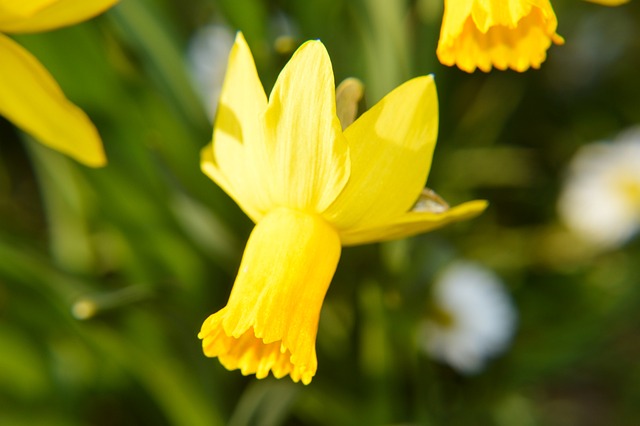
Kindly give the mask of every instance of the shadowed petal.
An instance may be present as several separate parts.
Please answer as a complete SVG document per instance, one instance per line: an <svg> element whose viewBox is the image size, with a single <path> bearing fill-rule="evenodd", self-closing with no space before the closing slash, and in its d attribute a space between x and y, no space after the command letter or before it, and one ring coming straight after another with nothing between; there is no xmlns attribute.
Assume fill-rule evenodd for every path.
<svg viewBox="0 0 640 426"><path fill-rule="evenodd" d="M261 118L267 106L267 98L257 73L254 61L248 46L242 34L238 33L230 54L227 69L215 120L212 145L203 148L201 164L203 171L234 199L255 223L259 220L269 204L268 195L264 181L264 177L268 170L260 167L264 162L264 139Z"/></svg>
<svg viewBox="0 0 640 426"><path fill-rule="evenodd" d="M343 130L352 124L356 120L358 109L358 104L361 100L364 94L364 88L362 83L356 78L347 78L339 84L336 90L336 101L337 115L340 121Z"/></svg>

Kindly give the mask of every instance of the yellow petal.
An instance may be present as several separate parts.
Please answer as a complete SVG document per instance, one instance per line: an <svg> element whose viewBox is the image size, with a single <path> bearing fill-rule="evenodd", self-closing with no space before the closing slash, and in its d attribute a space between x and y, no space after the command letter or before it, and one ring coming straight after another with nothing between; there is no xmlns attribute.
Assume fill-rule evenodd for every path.
<svg viewBox="0 0 640 426"><path fill-rule="evenodd" d="M331 204L345 184L349 176L349 153L336 112L334 77L328 53L320 41L309 41L299 48L280 74L271 93L265 118L266 146L268 153L268 167L263 176L269 180L272 200L276 204L304 210L319 212Z"/></svg>
<svg viewBox="0 0 640 426"><path fill-rule="evenodd" d="M472 218L483 212L487 208L488 202L481 200L475 200L457 206L440 213L432 212L415 212L411 211L383 225L372 228L357 228L341 232L340 237L343 245L357 245L380 241L384 241L403 238L415 235L437 229L451 223Z"/></svg>
<svg viewBox="0 0 640 426"><path fill-rule="evenodd" d="M520 20L529 14L536 3L543 3L549 0L495 0L481 1L475 0L472 4L470 17L471 16L475 25L481 33L487 33L491 27L498 26L502 26L513 29L517 27Z"/></svg>
<svg viewBox="0 0 640 426"><path fill-rule="evenodd" d="M437 52L440 62L446 65L456 65L464 71L471 72L478 68L487 73L493 67L503 70L510 68L522 73L530 67L539 68L546 58L546 52L552 43L561 44L565 41L556 33L557 21L549 0L491 0L487 1L473 0L446 0L445 10Z"/></svg>
<svg viewBox="0 0 640 426"><path fill-rule="evenodd" d="M9 22L24 20L46 7L59 0L25 0L21 1L11 0L0 0L0 31L4 23Z"/></svg>
<svg viewBox="0 0 640 426"><path fill-rule="evenodd" d="M337 199L322 215L342 233L354 227L362 228L376 227L405 213L412 207L424 186L429 170L438 132L438 105L435 85L430 75L410 80L390 93L346 129L345 134L349 144L351 163L351 174L347 184Z"/></svg>
<svg viewBox="0 0 640 426"><path fill-rule="evenodd" d="M88 20L102 13L115 4L119 0L46 0L32 1L0 0L0 31L11 33L26 33L44 31L71 25ZM22 3L19 7L15 5L5 7L9 2Z"/></svg>
<svg viewBox="0 0 640 426"><path fill-rule="evenodd" d="M267 106L267 98L257 73L254 61L248 46L242 34L238 34L229 56L228 65L222 89L213 131L213 148L207 147L203 149L201 166L204 172L232 197L254 222L258 221L270 205L264 172L265 151L262 118Z"/></svg>
<svg viewBox="0 0 640 426"><path fill-rule="evenodd" d="M104 165L106 161L101 141L96 129L84 112L67 100L57 83L47 71L29 52L7 37L0 33L0 97L0 113L26 132L31 134L44 144L66 154L87 165L95 167Z"/></svg>
<svg viewBox="0 0 640 426"><path fill-rule="evenodd" d="M308 384L316 372L317 366L315 342L321 306L339 259L341 248L337 232L319 217L281 207L268 214L257 224L250 237L227 305L205 321L198 337L203 340L203 352L210 357L218 357L221 363L230 370L239 369L244 375L256 374L257 378L265 378L271 370L275 377L290 375L293 380Z"/></svg>

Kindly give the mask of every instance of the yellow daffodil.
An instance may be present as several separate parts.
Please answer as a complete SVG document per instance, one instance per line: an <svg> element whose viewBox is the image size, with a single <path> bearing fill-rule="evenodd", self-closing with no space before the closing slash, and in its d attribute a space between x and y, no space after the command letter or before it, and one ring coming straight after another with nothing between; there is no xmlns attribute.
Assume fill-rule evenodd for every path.
<svg viewBox="0 0 640 426"><path fill-rule="evenodd" d="M437 51L437 55L441 63L451 66L455 65L467 72L472 72L477 68L485 72L490 71L492 67L502 70L509 68L521 72L533 67L537 69L546 58L546 52L552 43L564 44L563 38L556 33L557 20L549 0L445 0L444 16Z"/></svg>
<svg viewBox="0 0 640 426"><path fill-rule="evenodd" d="M472 201L450 208L430 191L423 191L437 137L438 119L436 90L431 76L415 78L397 88L343 130L337 112L334 79L330 60L322 43L311 40L299 48L279 76L268 99L261 85L251 53L242 35L238 34L230 55L211 143L202 152L202 170L231 196L256 224L248 241L235 283L227 305L204 321L200 335L205 355L218 358L225 367L263 378L271 371L278 378L289 374L294 381L310 382L317 369L315 341L322 302L338 263L342 245L354 245L405 237L438 228L448 223L473 217L485 209L486 201ZM359 88L352 82L345 99L357 99ZM340 108L344 117L349 117L351 108Z"/></svg>
<svg viewBox="0 0 640 426"><path fill-rule="evenodd" d="M67 99L58 85L48 71L29 52L3 33L30 33L50 30L78 23L91 18L115 4L118 0L0 0L0 113L24 131L32 135L45 145L64 153L87 165L95 167L104 165L106 161L101 141L97 131L85 113Z"/></svg>

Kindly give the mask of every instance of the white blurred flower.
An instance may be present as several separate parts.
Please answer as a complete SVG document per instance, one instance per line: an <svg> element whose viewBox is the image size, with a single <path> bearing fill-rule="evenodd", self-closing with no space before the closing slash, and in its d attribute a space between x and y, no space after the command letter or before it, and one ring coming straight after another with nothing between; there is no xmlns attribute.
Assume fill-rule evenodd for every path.
<svg viewBox="0 0 640 426"><path fill-rule="evenodd" d="M614 248L623 244L640 230L640 126L621 133L614 142L599 142L584 146L579 150L570 164L566 181L558 203L559 214L569 229L586 241L599 248Z"/></svg>
<svg viewBox="0 0 640 426"><path fill-rule="evenodd" d="M434 358L446 363L461 373L470 374L480 372L488 358L492 357L505 350L509 343L515 330L517 314L510 298L499 279L494 273L479 265L468 262L458 262L448 267L434 284L433 291L432 311L430 317L422 323L420 331L420 342L423 349Z"/></svg>
<svg viewBox="0 0 640 426"><path fill-rule="evenodd" d="M195 90L200 97L211 121L213 121L227 66L228 56L235 39L235 33L227 26L220 24L209 24L197 30L189 42L187 54L188 65Z"/></svg>

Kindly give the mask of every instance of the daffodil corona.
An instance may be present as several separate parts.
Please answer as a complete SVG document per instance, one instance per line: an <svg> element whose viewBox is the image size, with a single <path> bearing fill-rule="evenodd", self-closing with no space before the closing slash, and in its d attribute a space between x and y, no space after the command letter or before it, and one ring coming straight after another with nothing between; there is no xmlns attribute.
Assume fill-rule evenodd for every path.
<svg viewBox="0 0 640 426"><path fill-rule="evenodd" d="M103 166L106 162L101 140L96 129L84 112L67 99L54 79L35 57L10 38L1 33L29 33L45 31L71 25L92 18L115 4L119 0L0 0L0 113L24 131L32 135L45 145L64 153L89 166Z"/></svg>
<svg viewBox="0 0 640 426"><path fill-rule="evenodd" d="M445 0L445 8L440 37L437 49L437 55L441 63L449 66L456 65L464 71L472 72L477 68L488 73L493 67L501 70L510 69L521 72L525 71L531 67L537 69L546 60L546 52L552 43L563 44L565 40L555 32L558 22L549 0Z"/></svg>
<svg viewBox="0 0 640 426"><path fill-rule="evenodd" d="M340 118L349 117L352 108L342 108L338 118L333 73L327 52L320 41L309 41L299 48L280 74L268 100L258 77L251 53L242 35L238 34L231 52L214 127L212 143L202 152L202 170L235 200L256 225L250 237L227 305L204 321L200 334L205 355L218 358L225 367L263 378L271 372L276 377L290 376L295 381L310 382L317 369L315 341L322 303L338 263L341 247L405 237L438 228L448 223L473 217L485 209L486 201L472 201L450 208L431 192L423 192L437 135L438 119L436 90L431 76L415 78L397 88L352 123L341 123ZM343 99L358 99L359 88L352 82Z"/></svg>

